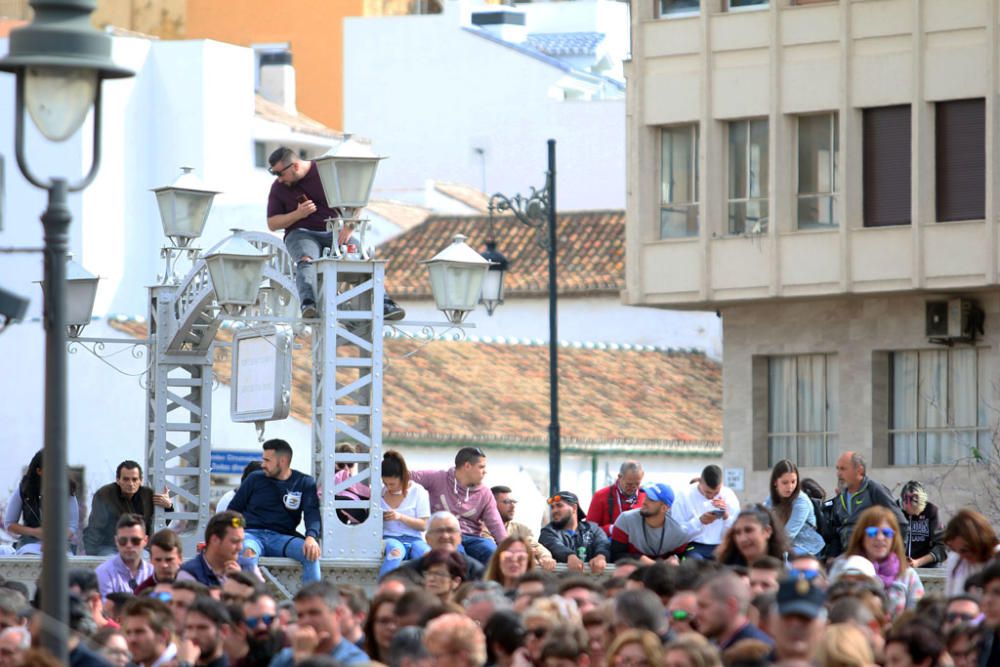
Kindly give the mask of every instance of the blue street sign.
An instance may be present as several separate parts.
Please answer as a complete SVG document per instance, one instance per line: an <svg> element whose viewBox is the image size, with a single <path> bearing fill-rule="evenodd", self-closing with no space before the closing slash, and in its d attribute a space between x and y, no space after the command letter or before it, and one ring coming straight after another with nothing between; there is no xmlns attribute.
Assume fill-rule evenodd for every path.
<svg viewBox="0 0 1000 667"><path fill-rule="evenodd" d="M223 450L219 451L213 450L211 453L211 473L218 475L224 474L235 475L241 475L246 465L252 461L260 461L262 454L261 450Z"/></svg>

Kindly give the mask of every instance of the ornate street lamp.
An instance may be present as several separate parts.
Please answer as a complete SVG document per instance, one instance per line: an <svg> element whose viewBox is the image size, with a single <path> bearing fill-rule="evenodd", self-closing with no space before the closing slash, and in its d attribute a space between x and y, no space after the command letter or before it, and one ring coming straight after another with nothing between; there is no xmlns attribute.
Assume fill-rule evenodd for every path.
<svg viewBox="0 0 1000 667"><path fill-rule="evenodd" d="M201 236L214 199L219 192L206 188L193 173L193 167L182 166L180 176L170 185L151 189L156 196L163 232L179 248L186 248L192 240Z"/></svg>
<svg viewBox="0 0 1000 667"><path fill-rule="evenodd" d="M557 281L557 249L555 171L556 140L550 139L548 143L548 167L545 186L540 190L532 188L529 196L516 195L511 197L498 193L491 196L489 203L490 236L482 257L491 262L491 269L483 285L481 300L490 316L503 301L503 282L508 260L497 250L494 230L494 212L509 212L516 221L536 230L538 243L546 250L548 261L550 415L549 434L549 477L550 495L557 493L560 487L561 463L561 441L559 421L557 311L558 300Z"/></svg>
<svg viewBox="0 0 1000 667"><path fill-rule="evenodd" d="M491 264L483 281L480 301L485 307L489 316L493 315L496 307L504 303L504 278L509 266L509 261L497 248L496 240L492 238L492 220L491 223L491 237L486 243L486 250L480 255Z"/></svg>
<svg viewBox="0 0 1000 667"><path fill-rule="evenodd" d="M267 254L236 234L209 254L205 255L204 259L211 277L218 304L229 314L238 314L244 307L252 305L257 301L258 293L263 277L263 268L269 258Z"/></svg>
<svg viewBox="0 0 1000 667"><path fill-rule="evenodd" d="M454 237L452 244L429 260L421 262L427 265L432 290L437 308L443 312L451 323L460 324L470 311L474 310L479 300L485 275L490 267L489 262L465 243L466 237L460 234Z"/></svg>
<svg viewBox="0 0 1000 667"><path fill-rule="evenodd" d="M376 155L370 145L345 135L345 140L314 161L319 170L319 174L329 206L342 209L361 208L367 206L379 161L386 157Z"/></svg>
<svg viewBox="0 0 1000 667"><path fill-rule="evenodd" d="M98 287L99 277L92 274L70 257L66 261L66 302L65 321L68 338L79 338L83 330L91 321ZM44 293L48 299L48 291L44 281L40 282Z"/></svg>
<svg viewBox="0 0 1000 667"><path fill-rule="evenodd" d="M68 617L67 563L68 490L66 444L67 422L66 349L66 256L71 215L67 202L67 193L82 190L92 181L100 165L102 80L129 77L134 74L111 61L111 38L90 25L90 16L96 6L95 0L31 0L34 16L32 23L10 32L8 55L0 61L0 71L16 74L15 151L20 171L31 184L48 191L48 207L41 217L44 228L44 275L46 290L43 322L46 331L45 456L42 491L46 501L43 540L41 608L42 616L41 643L62 664L67 663ZM82 180L71 185L64 177L39 178L28 166L24 148L24 114L26 110L41 133L52 141L63 141L78 130L93 107L93 163Z"/></svg>

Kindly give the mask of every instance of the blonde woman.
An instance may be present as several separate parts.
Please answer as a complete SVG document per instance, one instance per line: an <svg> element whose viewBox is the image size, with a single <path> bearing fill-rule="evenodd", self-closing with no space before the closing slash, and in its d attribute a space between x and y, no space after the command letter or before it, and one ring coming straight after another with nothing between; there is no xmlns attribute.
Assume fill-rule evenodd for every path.
<svg viewBox="0 0 1000 667"><path fill-rule="evenodd" d="M661 641L654 633L647 630L640 630L635 629L625 631L616 638L608 650L605 662L606 667L660 667L663 663L663 651Z"/></svg>
<svg viewBox="0 0 1000 667"><path fill-rule="evenodd" d="M849 624L833 624L826 629L815 650L814 657L814 663L819 667L868 667L874 664L874 656L867 637L861 629Z"/></svg>
<svg viewBox="0 0 1000 667"><path fill-rule="evenodd" d="M664 649L664 659L662 664L666 667L722 667L721 658L716 648L710 644L706 638L701 635L693 633L688 633L669 643Z"/></svg>

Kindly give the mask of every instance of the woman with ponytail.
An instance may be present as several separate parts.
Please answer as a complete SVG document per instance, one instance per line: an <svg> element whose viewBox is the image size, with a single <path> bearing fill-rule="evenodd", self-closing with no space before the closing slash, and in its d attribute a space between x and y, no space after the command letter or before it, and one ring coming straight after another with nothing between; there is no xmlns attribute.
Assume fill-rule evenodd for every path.
<svg viewBox="0 0 1000 667"><path fill-rule="evenodd" d="M394 450L384 451L381 471L382 485L381 509L383 514L384 560L379 573L380 577L398 567L404 560L417 559L430 551L430 546L422 539L430 513L429 494L421 485L411 480L405 460L401 454Z"/></svg>

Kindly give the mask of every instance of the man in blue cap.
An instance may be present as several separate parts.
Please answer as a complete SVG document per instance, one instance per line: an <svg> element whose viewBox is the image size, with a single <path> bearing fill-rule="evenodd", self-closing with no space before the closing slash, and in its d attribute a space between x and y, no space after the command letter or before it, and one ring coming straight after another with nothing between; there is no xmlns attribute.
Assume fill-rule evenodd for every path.
<svg viewBox="0 0 1000 667"><path fill-rule="evenodd" d="M684 529L670 516L670 509L674 502L674 492L668 484L659 483L644 487L646 497L640 508L626 511L619 515L612 530L611 554L612 562L625 557L638 558L640 563L648 565L660 560L668 559L688 542L688 536Z"/></svg>

